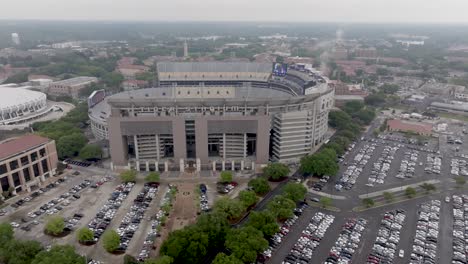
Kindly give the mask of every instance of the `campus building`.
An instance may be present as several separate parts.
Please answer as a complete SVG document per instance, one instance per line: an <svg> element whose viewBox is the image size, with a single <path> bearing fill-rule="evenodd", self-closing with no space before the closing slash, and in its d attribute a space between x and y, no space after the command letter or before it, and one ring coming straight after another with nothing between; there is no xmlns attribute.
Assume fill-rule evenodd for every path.
<svg viewBox="0 0 468 264"><path fill-rule="evenodd" d="M95 134L98 138L108 137L114 168L132 168L145 171L183 170L188 167L200 170L239 170L252 169L269 161L296 162L302 157L315 150L325 139L325 134L328 128L328 113L334 103L334 90L329 88L325 79L315 73L287 70L285 65L274 65L270 63L220 62L184 63L170 62L159 62L157 66L157 87L124 92L107 97L90 109L90 118Z"/></svg>
<svg viewBox="0 0 468 264"><path fill-rule="evenodd" d="M13 187L13 193L24 191L30 191L35 187L39 186L51 176L55 175L57 166L58 159L56 150L55 141L36 135L28 135L10 139L0 142L0 187L2 191L7 191Z"/></svg>

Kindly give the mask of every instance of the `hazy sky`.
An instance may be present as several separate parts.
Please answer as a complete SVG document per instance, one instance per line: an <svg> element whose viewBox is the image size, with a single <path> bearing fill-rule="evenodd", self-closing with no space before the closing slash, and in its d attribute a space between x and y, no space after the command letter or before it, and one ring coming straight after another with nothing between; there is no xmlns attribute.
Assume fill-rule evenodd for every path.
<svg viewBox="0 0 468 264"><path fill-rule="evenodd" d="M0 19L43 19L52 20L56 19L77 20L136 20L159 21L185 21L189 20L206 21L288 21L313 22L317 21L338 22L468 22L468 0L0 0L1 4Z"/></svg>

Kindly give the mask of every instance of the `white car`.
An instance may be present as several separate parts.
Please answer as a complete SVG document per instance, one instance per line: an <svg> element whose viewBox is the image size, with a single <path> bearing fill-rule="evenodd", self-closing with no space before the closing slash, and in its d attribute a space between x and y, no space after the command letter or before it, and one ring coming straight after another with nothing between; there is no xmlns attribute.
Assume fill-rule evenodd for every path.
<svg viewBox="0 0 468 264"><path fill-rule="evenodd" d="M399 251L399 257L402 258L404 257L404 251L405 250L401 249Z"/></svg>
<svg viewBox="0 0 468 264"><path fill-rule="evenodd" d="M19 224L15 222L11 222L11 226L14 228L18 228L20 225Z"/></svg>
<svg viewBox="0 0 468 264"><path fill-rule="evenodd" d="M445 202L449 203L450 202L450 198L451 197L447 196L446 195Z"/></svg>

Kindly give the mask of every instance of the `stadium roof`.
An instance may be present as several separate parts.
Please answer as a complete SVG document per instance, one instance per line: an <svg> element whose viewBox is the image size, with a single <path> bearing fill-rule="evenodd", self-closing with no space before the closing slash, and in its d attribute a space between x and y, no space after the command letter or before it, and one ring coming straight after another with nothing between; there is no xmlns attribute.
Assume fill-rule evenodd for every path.
<svg viewBox="0 0 468 264"><path fill-rule="evenodd" d="M158 72L257 72L272 73L272 64L268 63L259 63L237 62L158 62L157 65Z"/></svg>
<svg viewBox="0 0 468 264"><path fill-rule="evenodd" d="M23 151L25 151L46 143L50 141L50 139L36 135L28 135L20 137L9 140L6 140L0 143L0 160L2 160Z"/></svg>
<svg viewBox="0 0 468 264"><path fill-rule="evenodd" d="M36 101L41 100L45 100L46 96L44 93L30 90L21 88L8 88L0 87L0 109L6 109L11 108Z"/></svg>

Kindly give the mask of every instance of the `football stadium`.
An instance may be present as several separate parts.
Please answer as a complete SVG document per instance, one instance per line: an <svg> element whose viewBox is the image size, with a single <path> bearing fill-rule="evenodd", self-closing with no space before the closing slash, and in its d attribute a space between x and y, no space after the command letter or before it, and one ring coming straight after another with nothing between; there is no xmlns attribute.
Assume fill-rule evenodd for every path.
<svg viewBox="0 0 468 264"><path fill-rule="evenodd" d="M141 171L156 171L183 170L190 168L197 170L252 170L271 161L290 163L298 162L301 157L312 152L324 141L328 126L328 114L334 103L334 90L329 87L326 79L318 73L297 66L277 63L212 62L160 62L156 64L157 74L156 87L123 92L105 97L102 92L93 93L88 100L92 131L97 138L109 140L113 169L132 168Z"/></svg>

